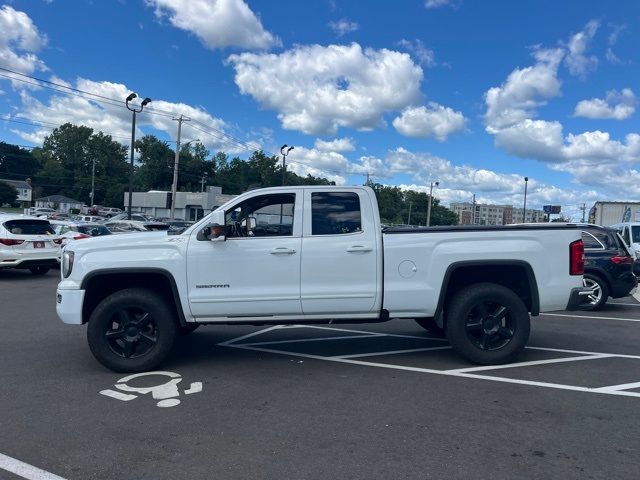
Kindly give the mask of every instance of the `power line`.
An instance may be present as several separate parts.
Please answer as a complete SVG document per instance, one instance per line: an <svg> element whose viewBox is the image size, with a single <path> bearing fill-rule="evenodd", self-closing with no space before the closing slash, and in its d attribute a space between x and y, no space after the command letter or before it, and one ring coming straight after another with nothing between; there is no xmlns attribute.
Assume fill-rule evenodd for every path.
<svg viewBox="0 0 640 480"><path fill-rule="evenodd" d="M65 94L78 96L85 99L118 107L123 107L123 101L83 90L59 83L12 70L1 66L0 70L25 78L18 78L8 75L0 73L2 77L22 82L33 85L51 89ZM194 120L194 122L207 129L207 132L202 132L226 143L230 143L240 147L244 150L249 151L253 150L252 146L228 133L199 121ZM144 111L148 113L172 118L180 114L177 112L172 112L151 107L147 107ZM274 156L273 152L267 152ZM94 97L88 99L86 96Z"/></svg>

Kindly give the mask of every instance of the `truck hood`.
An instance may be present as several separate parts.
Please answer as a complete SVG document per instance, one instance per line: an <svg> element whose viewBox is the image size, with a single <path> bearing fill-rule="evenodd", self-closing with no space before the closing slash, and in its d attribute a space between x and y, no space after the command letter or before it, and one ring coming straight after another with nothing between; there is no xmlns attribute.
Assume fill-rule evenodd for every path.
<svg viewBox="0 0 640 480"><path fill-rule="evenodd" d="M134 250L139 249L172 248L173 245L187 241L187 237L179 235L169 235L164 231L159 232L148 232L132 233L116 235L108 235L83 239L69 242L65 248L75 252L77 256L90 252L105 250Z"/></svg>

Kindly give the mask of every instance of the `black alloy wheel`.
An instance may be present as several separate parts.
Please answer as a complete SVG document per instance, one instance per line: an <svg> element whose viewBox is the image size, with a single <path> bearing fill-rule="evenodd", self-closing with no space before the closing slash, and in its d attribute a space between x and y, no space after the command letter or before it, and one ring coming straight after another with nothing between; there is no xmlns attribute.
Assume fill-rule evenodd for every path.
<svg viewBox="0 0 640 480"><path fill-rule="evenodd" d="M134 358L142 356L148 353L154 348L158 341L158 332L157 325L150 313L136 307L124 308L116 312L112 319L111 325L107 325L107 329L104 333L105 339L111 349L115 354L125 358Z"/></svg>
<svg viewBox="0 0 640 480"><path fill-rule="evenodd" d="M525 347L530 333L530 321L528 309L519 295L505 286L489 283L479 283L465 287L452 296L445 307L446 316L445 329L447 338L456 352L472 362L487 365L507 363L513 360Z"/></svg>
<svg viewBox="0 0 640 480"><path fill-rule="evenodd" d="M514 333L514 325L508 308L497 302L484 300L480 300L475 305L471 306L467 316L465 327L467 335L474 345L480 349L489 351L501 349L509 343L513 337Z"/></svg>

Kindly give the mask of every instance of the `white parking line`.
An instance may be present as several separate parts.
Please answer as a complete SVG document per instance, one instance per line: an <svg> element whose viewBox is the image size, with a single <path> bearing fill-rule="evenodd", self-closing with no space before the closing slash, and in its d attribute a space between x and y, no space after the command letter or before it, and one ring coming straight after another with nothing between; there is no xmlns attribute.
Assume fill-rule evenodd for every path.
<svg viewBox="0 0 640 480"><path fill-rule="evenodd" d="M541 313L538 315L545 316L565 317L576 318L596 319L601 320L616 320L621 321L640 322L640 319L623 318L615 317L592 316L580 315L559 314L551 313Z"/></svg>
<svg viewBox="0 0 640 480"><path fill-rule="evenodd" d="M453 348L450 346L444 346L440 347L431 347L411 349L389 351L368 353L361 354L341 355L329 357L332 358L347 359L374 356L378 356L398 354L428 351L446 350Z"/></svg>
<svg viewBox="0 0 640 480"><path fill-rule="evenodd" d="M304 342L324 341L333 340L354 339L368 338L372 338L384 336L384 334L369 334L367 335L356 335L344 336L326 337L310 338L302 339L284 340L263 342L247 343L242 343L242 345L251 346L267 345L278 344L286 344Z"/></svg>
<svg viewBox="0 0 640 480"><path fill-rule="evenodd" d="M0 453L0 468L23 478L30 480L65 480L64 478L36 467L16 459Z"/></svg>
<svg viewBox="0 0 640 480"><path fill-rule="evenodd" d="M499 365L490 365L458 369L446 370L449 372L469 372L493 370L502 369L523 367L568 362L572 362L584 360L591 360L603 358L610 358L614 356L609 354L598 354L596 355L591 355L587 356L583 355L579 356L558 358L542 360L521 362Z"/></svg>
<svg viewBox="0 0 640 480"><path fill-rule="evenodd" d="M240 343L235 342L249 337L245 335L217 345L254 351L355 365L376 367L414 372L491 381L556 389L563 390L640 398L640 393L626 390L640 387L640 382L599 387L588 387L536 381L480 374L475 372L549 364L608 358L627 358L640 360L640 356L539 347L525 347L529 349L563 353L573 353L579 356L543 360L522 362L504 365L474 367L459 369L441 370L393 364L388 364L356 359L362 357L407 353L417 351L440 350L451 348L450 346L422 348L360 354L336 356L326 356L287 351ZM300 328L316 328L366 334L371 332L324 327L299 325ZM255 336L273 330L274 326L257 332L250 336ZM400 335L378 333L378 337L385 336L396 337ZM411 338L432 339L428 337L405 336ZM313 338L300 339L300 341L313 341ZM351 337L332 337L338 340ZM284 342L267 342L271 345Z"/></svg>
<svg viewBox="0 0 640 480"><path fill-rule="evenodd" d="M596 389L599 391L610 391L608 392L614 391L627 390L640 388L640 382L632 382L634 383L629 383L610 386L603 387Z"/></svg>

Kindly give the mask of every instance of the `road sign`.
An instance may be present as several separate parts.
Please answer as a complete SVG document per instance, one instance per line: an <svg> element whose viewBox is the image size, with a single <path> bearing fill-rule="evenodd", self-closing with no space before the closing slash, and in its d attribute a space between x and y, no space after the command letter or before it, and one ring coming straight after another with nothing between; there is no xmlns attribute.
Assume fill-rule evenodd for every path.
<svg viewBox="0 0 640 480"><path fill-rule="evenodd" d="M555 205L546 205L542 207L545 214L560 214L561 212L561 206Z"/></svg>

